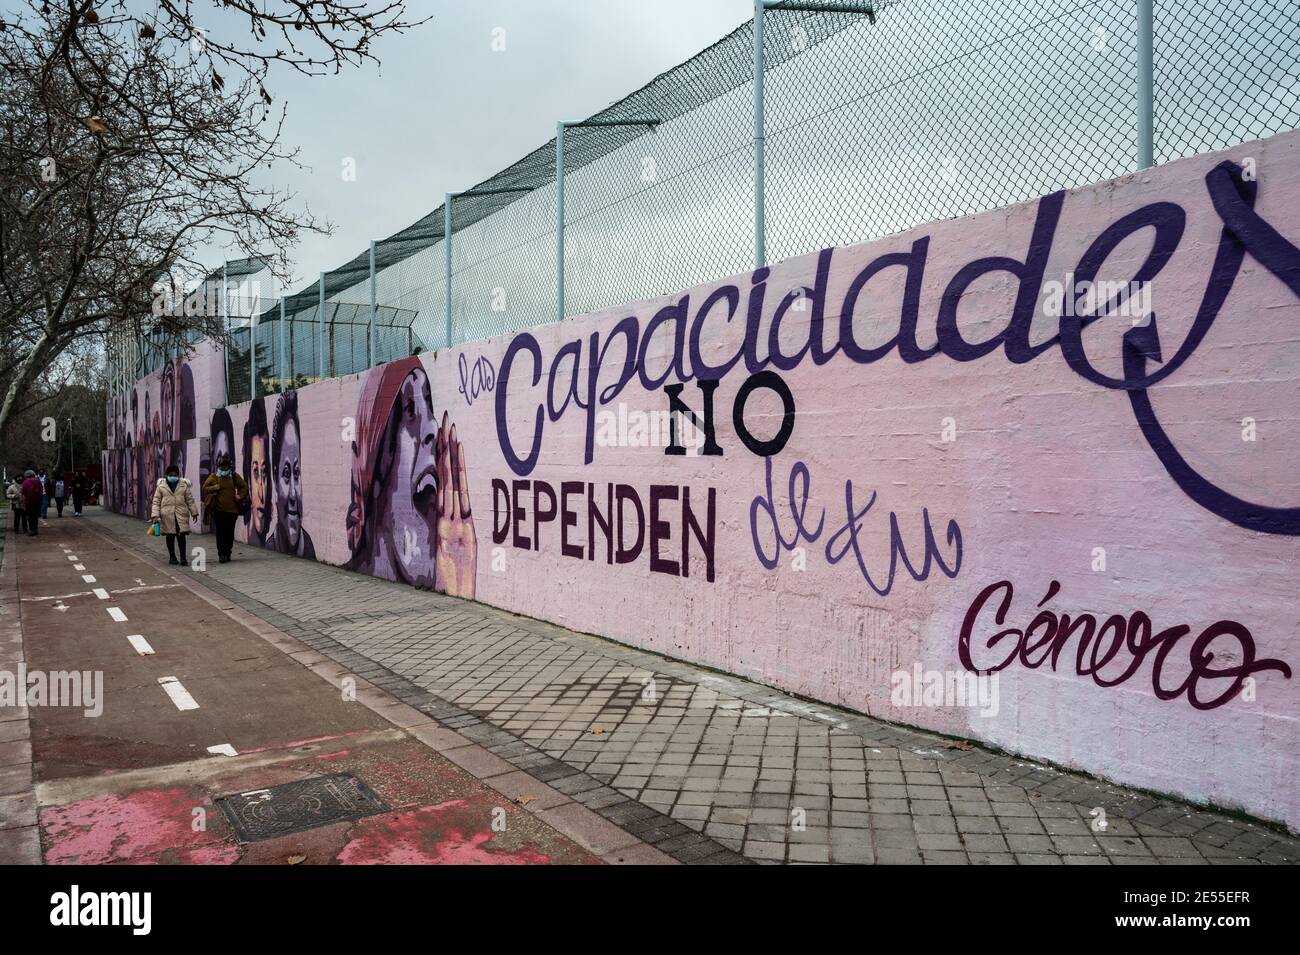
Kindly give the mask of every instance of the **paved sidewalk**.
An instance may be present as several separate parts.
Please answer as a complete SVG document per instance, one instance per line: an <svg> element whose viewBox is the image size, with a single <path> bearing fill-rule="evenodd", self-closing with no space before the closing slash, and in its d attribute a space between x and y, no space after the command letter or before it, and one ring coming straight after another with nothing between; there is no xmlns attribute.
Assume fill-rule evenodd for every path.
<svg viewBox="0 0 1300 955"><path fill-rule="evenodd" d="M39 863L41 858L36 801L33 788L31 736L29 711L24 702L14 706L0 706L0 863ZM0 669L8 673L17 673L26 666L16 582L16 535L12 530L12 511L0 511L0 603Z"/></svg>
<svg viewBox="0 0 1300 955"><path fill-rule="evenodd" d="M680 862L759 862L1069 864L1243 864L1300 862L1300 841L1263 826L795 698L762 686L480 605L237 544L234 562L188 573L212 590L531 775ZM95 511L87 522L127 547L159 557L161 544L148 545L137 521Z"/></svg>

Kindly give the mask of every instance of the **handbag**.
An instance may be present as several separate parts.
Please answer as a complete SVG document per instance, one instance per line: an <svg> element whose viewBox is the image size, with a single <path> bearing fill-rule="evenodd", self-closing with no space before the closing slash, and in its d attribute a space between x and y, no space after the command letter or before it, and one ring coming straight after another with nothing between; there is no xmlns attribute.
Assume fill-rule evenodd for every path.
<svg viewBox="0 0 1300 955"><path fill-rule="evenodd" d="M248 494L236 498L236 505L238 513L242 516L247 516L251 510L251 500Z"/></svg>

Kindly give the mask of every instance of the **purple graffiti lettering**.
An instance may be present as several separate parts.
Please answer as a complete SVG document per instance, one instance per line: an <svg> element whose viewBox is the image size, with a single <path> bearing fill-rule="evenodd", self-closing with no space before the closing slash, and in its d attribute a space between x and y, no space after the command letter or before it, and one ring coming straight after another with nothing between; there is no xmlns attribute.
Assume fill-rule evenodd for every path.
<svg viewBox="0 0 1300 955"><path fill-rule="evenodd" d="M947 544L954 549L951 566L944 558L936 541L928 509L922 508L922 521L924 528L924 557L919 567L913 563L906 550L896 512L889 513L890 549L888 573L883 583L877 583L865 561L860 540L864 519L878 498L874 490L861 509L855 506L853 483L848 479L844 489L846 520L827 540L824 550L825 559L830 566L838 565L852 550L859 571L869 587L879 596L886 596L893 590L900 561L914 581L924 581L930 576L932 565L937 565L941 573L951 579L958 575L962 559L962 541L960 528L955 520L949 520L945 530ZM770 570L776 567L783 551L791 551L802 542L815 543L821 538L825 524L825 509L818 515L814 526L810 526L807 515L811 483L810 469L801 461L796 461L790 472L788 490L790 517L793 527L789 536L783 535L773 493L771 456L765 459L765 494L752 500L749 514L753 545L760 564ZM760 538L760 518L765 520L772 542L769 549Z"/></svg>
<svg viewBox="0 0 1300 955"><path fill-rule="evenodd" d="M1151 681L1155 697L1168 702L1184 695L1193 708L1206 711L1224 705L1238 695L1254 674L1275 670L1290 680L1291 668L1282 661L1269 658L1256 659L1256 646L1250 630L1233 620L1219 620L1204 628L1187 649L1188 673L1180 684L1166 686L1165 667L1178 642L1192 631L1190 626L1181 624L1156 632L1148 613L1112 614L1099 625L1094 614L1071 615L1041 608L1058 595L1061 585L1054 579L1027 628L1005 627L1015 591L1011 581L1003 580L983 588L965 614L958 641L958 656L963 667L978 674L993 674L1017 662L1031 670L1047 665L1055 672L1064 650L1077 635L1073 668L1078 675L1090 677L1099 687L1113 687L1125 682L1141 670L1148 656L1152 656ZM977 661L972 653L972 641L978 625L983 633L991 628L986 609L1000 591L1002 595L993 606L992 624L1000 628L985 639L975 652L991 651L989 658ZM1219 640L1230 641L1221 659L1240 661L1215 667L1216 653L1210 648ZM1204 695L1204 685L1213 680L1228 680L1229 684L1213 697Z"/></svg>
<svg viewBox="0 0 1300 955"><path fill-rule="evenodd" d="M517 334L507 347L496 392L498 438L507 462L516 475L529 475L539 456L545 418L555 421L574 404L586 413L584 464L594 461L596 413L634 377L652 391L675 376L683 384L696 377L719 380L741 364L750 377L771 365L784 372L811 360L820 367L841 351L854 364L871 364L896 351L904 363L917 363L941 354L956 362L978 361L1000 348L1009 362L1023 365L1057 346L1073 372L1101 387L1127 391L1140 432L1177 485L1200 506L1242 527L1273 534L1300 535L1300 507L1280 507L1246 502L1210 482L1179 454L1154 415L1146 390L1173 374L1196 351L1220 313L1247 253L1300 298L1300 252L1255 211L1256 183L1245 180L1236 164L1224 161L1207 174L1205 184L1211 203L1223 224L1219 245L1195 319L1184 342L1164 363L1154 316L1123 337L1121 378L1099 373L1084 350L1082 329L1117 308L1117 300L1096 303L1091 310L1063 309L1056 335L1032 345L1029 334L1066 195L1058 191L1039 200L1030 241L1024 257L994 256L978 258L958 270L943 289L937 317L937 345L925 349L915 340L930 237L918 238L909 251L884 253L863 266L849 283L843 302L827 303L827 286L836 249L820 251L812 285L787 292L776 305L768 330L761 332L770 270L761 267L750 274L747 292L740 283L719 285L697 304L687 295L659 309L644 327L636 315L623 318L602 342L601 332L564 344L548 361L531 333ZM1156 201L1127 214L1100 232L1073 269L1075 283L1092 283L1112 253L1134 233L1152 230L1151 248L1129 282L1114 283L1123 290L1150 283L1167 265L1185 236L1186 213L1178 204ZM1015 302L1001 332L979 343L964 340L956 322L960 304L978 279L995 272L1006 272L1016 284ZM897 336L883 346L865 347L854 338L854 318L860 304L873 298L863 292L874 277L894 267L906 270ZM532 443L521 457L507 429L507 395L511 388L537 388L549 363L547 397L537 396ZM719 359L708 356L702 342L743 316L745 327L740 347ZM781 338L785 317L796 302L813 307L810 321L797 332L808 339L796 344ZM615 379L598 391L610 344L617 337L626 340ZM511 380L510 368L522 350L533 357L532 382ZM565 363L572 363L568 393L557 403L556 382ZM576 386L585 355L588 386L582 394ZM659 356L655 373L646 369L647 353ZM1148 374L1149 361L1163 366Z"/></svg>
<svg viewBox="0 0 1300 955"><path fill-rule="evenodd" d="M474 400L482 394L494 390L496 377L495 368L486 356L478 356L471 367L464 351L458 355L459 392L465 399L467 406L472 406Z"/></svg>
<svg viewBox="0 0 1300 955"><path fill-rule="evenodd" d="M689 579L693 552L698 549L704 564L706 582L714 583L717 517L717 492L712 486L696 491L693 505L691 487L665 484L650 484L647 501L631 484L606 484L601 492L595 484L578 481L562 481L558 494L554 485L541 479L507 481L496 477L491 481L493 501L493 544L511 544L515 549L541 551L558 537L562 556L591 561L603 560L608 565L629 564L648 554L650 572ZM571 529L577 529L583 509L587 514L587 545L570 539Z"/></svg>

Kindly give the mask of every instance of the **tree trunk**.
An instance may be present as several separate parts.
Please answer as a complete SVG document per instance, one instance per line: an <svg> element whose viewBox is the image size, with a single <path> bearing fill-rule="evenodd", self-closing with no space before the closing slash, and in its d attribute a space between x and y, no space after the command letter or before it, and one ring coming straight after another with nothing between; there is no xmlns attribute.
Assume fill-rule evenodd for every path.
<svg viewBox="0 0 1300 955"><path fill-rule="evenodd" d="M43 333L36 344L20 364L5 393L3 402L0 406L0 449L6 447L9 424L17 408L20 396L32 383L51 358L55 357L47 336Z"/></svg>

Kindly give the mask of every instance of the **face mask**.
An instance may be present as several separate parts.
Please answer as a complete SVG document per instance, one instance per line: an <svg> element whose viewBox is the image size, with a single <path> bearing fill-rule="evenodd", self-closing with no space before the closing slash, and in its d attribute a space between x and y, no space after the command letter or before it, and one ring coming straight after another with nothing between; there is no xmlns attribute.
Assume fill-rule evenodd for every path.
<svg viewBox="0 0 1300 955"><path fill-rule="evenodd" d="M179 481L179 476L168 476L166 479L169 486L174 489L177 485Z"/></svg>
<svg viewBox="0 0 1300 955"><path fill-rule="evenodd" d="M217 474L221 477L229 477L231 473L229 469L220 469Z"/></svg>

